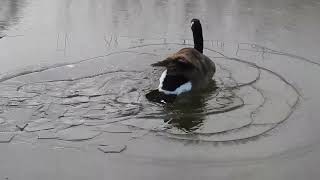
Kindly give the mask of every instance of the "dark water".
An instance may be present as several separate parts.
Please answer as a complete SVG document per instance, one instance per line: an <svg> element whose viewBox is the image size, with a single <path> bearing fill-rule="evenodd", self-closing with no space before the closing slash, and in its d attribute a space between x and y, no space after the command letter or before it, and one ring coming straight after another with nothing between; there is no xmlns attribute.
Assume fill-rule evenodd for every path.
<svg viewBox="0 0 320 180"><path fill-rule="evenodd" d="M320 41L318 34L320 27L318 23L320 3L316 1L221 1L113 0L79 0L38 1L22 0L18 1L0 0L0 133L0 179L99 179L103 177L114 179L214 179L318 179L319 155L319 102L317 77L320 73L320 66L318 48ZM192 47L192 36L189 23L192 18L199 18L203 24L205 47L204 53L217 64L217 72L210 86L205 91L176 97L168 97L155 93L162 70L149 66L184 47ZM122 152L119 154L104 154L101 150L105 152Z"/></svg>

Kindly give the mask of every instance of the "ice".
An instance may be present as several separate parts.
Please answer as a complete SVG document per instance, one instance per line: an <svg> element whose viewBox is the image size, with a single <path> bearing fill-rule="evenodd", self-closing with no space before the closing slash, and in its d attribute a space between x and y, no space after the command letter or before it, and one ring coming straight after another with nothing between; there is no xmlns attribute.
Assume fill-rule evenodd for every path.
<svg viewBox="0 0 320 180"><path fill-rule="evenodd" d="M89 128L81 127L72 127L74 128L70 128L63 130L57 132L58 139L64 140L67 141L77 141L88 140L94 138L102 133L100 132L87 129Z"/></svg>
<svg viewBox="0 0 320 180"><path fill-rule="evenodd" d="M105 153L120 153L126 149L128 147L125 145L101 145L97 148L101 151Z"/></svg>

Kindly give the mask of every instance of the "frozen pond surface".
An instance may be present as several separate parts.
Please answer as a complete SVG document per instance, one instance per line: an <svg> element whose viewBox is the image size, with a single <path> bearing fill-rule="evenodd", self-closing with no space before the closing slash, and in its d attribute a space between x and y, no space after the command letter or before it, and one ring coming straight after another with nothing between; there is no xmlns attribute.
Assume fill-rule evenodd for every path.
<svg viewBox="0 0 320 180"><path fill-rule="evenodd" d="M115 123L121 125L160 133L167 137L195 141L222 142L242 140L248 140L259 137L287 119L295 109L300 97L297 89L280 75L272 71L245 60L227 57L221 53L208 49L206 54L214 60L218 66L215 78L214 87L206 92L178 97L174 103L164 105L148 102L145 97L146 92L157 86L157 79L161 71L150 68L149 64L156 61L169 53L185 46L177 44L160 44L133 47L125 51L115 52L104 57L94 58L62 66L56 65L18 72L17 74L4 75L0 91L2 118L4 119L2 131L7 132L20 129L15 127L24 122L26 132L33 132L53 129L58 134L66 129L72 129L76 126L81 126L85 129L98 128L103 125ZM57 138L68 140L75 140L86 139L95 137L96 133L80 138L85 132L69 130L73 138L58 135ZM123 67L118 65L118 60L126 61ZM18 118L16 114L21 114L23 119ZM139 61L139 68L135 65ZM243 52L240 48L238 53Z"/></svg>
<svg viewBox="0 0 320 180"><path fill-rule="evenodd" d="M319 85L317 78L320 74L320 66L318 49L320 40L317 34L320 28L318 22L320 3L316 1L307 1L303 3L296 1L271 2L227 1L119 1L11 1L5 0L0 2L0 49L0 150L0 179L99 179L103 177L113 179L193 179L290 179L318 179L320 159L319 134ZM171 104L159 104L146 100L146 94L157 88L162 69L151 68L151 64L184 47L193 47L188 23L192 17L198 17L204 22L205 52L217 65L217 72L208 90L198 94L188 94L178 98Z"/></svg>

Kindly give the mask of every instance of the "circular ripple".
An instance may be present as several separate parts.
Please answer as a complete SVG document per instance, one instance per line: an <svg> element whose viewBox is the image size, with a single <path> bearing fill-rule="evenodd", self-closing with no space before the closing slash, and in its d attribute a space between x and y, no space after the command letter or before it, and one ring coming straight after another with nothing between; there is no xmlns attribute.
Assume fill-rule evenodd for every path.
<svg viewBox="0 0 320 180"><path fill-rule="evenodd" d="M82 130L89 126L102 126L106 124L117 123L121 126L133 127L142 131L153 131L166 137L180 140L214 142L234 141L257 137L269 131L288 118L293 111L299 99L299 95L295 88L279 75L269 70L239 59L229 58L212 50L205 51L206 55L210 57L217 64L217 72L211 87L204 92L197 94L189 94L178 97L174 103L163 105L147 101L145 94L157 87L158 79L161 73L162 69L153 69L148 65L164 58L173 52L186 46L175 44L161 44L157 45L148 45L131 48L126 51L112 53L105 56L86 60L71 64L52 66L10 74L2 78L0 95L1 101L1 118L0 131L18 131L17 126L26 123L26 130L38 131L51 130L56 134L68 134L68 140L91 139L82 137L80 131L67 130L80 125ZM75 124L65 123L66 118Z"/></svg>

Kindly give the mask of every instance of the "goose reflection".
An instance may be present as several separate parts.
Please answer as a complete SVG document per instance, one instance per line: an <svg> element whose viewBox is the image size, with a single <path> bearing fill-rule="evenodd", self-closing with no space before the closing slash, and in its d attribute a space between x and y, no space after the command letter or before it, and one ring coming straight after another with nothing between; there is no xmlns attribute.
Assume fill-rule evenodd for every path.
<svg viewBox="0 0 320 180"><path fill-rule="evenodd" d="M167 95L157 90L153 90L146 95L147 99L152 102L164 104L163 108L163 112L165 115L163 119L165 123L177 128L183 131L187 132L191 132L197 130L202 125L206 115L207 97L211 94L216 92L217 88L216 81L212 80L209 85L208 88L202 91L187 93L178 96L172 95Z"/></svg>

